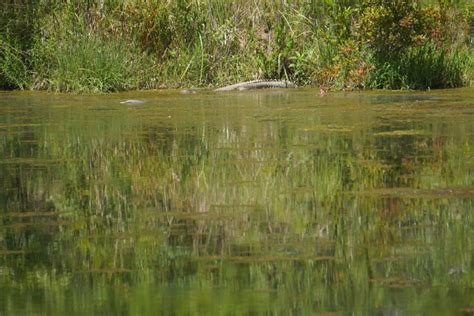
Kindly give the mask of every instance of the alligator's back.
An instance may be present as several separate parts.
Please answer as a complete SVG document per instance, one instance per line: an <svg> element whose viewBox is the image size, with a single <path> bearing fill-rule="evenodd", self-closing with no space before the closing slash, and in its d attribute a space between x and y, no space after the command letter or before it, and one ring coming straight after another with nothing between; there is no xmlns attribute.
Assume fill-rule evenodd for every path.
<svg viewBox="0 0 474 316"><path fill-rule="evenodd" d="M229 91L238 90L257 89L280 88L296 88L297 86L293 83L287 80L256 80L252 81L243 82L227 86L215 89L214 91L222 92Z"/></svg>

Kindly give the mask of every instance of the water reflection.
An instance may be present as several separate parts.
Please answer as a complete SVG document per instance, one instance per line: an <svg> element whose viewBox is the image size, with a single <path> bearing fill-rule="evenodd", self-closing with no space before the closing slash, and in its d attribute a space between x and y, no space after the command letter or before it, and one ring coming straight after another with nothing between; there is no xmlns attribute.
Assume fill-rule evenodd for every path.
<svg viewBox="0 0 474 316"><path fill-rule="evenodd" d="M312 314L322 312L370 314L445 314L469 311L473 300L473 233L474 159L473 89L422 94L335 94L322 98L313 90L241 92L222 94L201 92L184 96L175 91L151 92L140 95L84 96L65 96L37 94L7 94L0 101L0 281L0 314L50 313L215 314ZM147 102L137 105L118 104L120 100L137 98Z"/></svg>

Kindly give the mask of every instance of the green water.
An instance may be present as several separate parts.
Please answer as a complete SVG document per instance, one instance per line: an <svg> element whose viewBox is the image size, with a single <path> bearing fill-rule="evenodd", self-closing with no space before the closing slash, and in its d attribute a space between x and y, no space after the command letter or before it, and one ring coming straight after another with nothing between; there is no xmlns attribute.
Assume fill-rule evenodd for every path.
<svg viewBox="0 0 474 316"><path fill-rule="evenodd" d="M448 91L381 93L334 93L321 98L315 90L180 94L176 91L94 96L15 93L0 92L0 315L91 315L95 314L170 315L453 315L474 314L474 88ZM145 99L143 104L125 105L118 102L128 99Z"/></svg>

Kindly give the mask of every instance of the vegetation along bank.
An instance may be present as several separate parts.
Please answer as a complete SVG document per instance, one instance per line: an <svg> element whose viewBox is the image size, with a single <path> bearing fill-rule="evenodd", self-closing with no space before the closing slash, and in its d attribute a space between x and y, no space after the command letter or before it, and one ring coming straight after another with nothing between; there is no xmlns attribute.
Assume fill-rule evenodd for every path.
<svg viewBox="0 0 474 316"><path fill-rule="evenodd" d="M299 85L310 85L330 89L366 89L370 88L409 89L444 88L471 85L474 79L474 51L473 47L474 5L469 1L457 0L420 1L412 0L231 0L113 0L95 1L7 0L0 3L0 89L23 89L80 92L108 92L141 89L188 87L214 87L246 80L259 79L280 79L293 81Z"/></svg>

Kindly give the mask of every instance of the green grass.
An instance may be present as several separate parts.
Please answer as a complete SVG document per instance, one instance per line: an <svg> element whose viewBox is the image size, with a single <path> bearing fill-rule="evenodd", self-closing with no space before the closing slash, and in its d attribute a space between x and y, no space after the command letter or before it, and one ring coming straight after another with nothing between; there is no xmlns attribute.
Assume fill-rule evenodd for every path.
<svg viewBox="0 0 474 316"><path fill-rule="evenodd" d="M15 43L10 43L6 40L0 39L0 86L3 86L5 88L15 88L24 89L29 86L29 71L24 54L21 49L16 46Z"/></svg>
<svg viewBox="0 0 474 316"><path fill-rule="evenodd" d="M57 43L52 42L43 44L38 50L41 60L49 62L36 66L42 71L35 73L33 87L37 89L47 89L55 91L82 92L113 92L147 87L147 76L153 68L152 64L146 65L151 60L145 60L142 53L133 47L129 47L126 43L114 39L108 40L92 35L92 36L73 38Z"/></svg>
<svg viewBox="0 0 474 316"><path fill-rule="evenodd" d="M0 48L0 88L8 88L79 92L104 92L165 87L196 86L216 86L243 80L263 78L292 80L301 85L323 86L330 89L399 88L420 89L442 87L456 87L469 84L472 80L472 63L466 62L472 54L469 26L473 14L466 4L450 5L426 4L422 8L407 0L401 1L402 5L388 5L380 1L371 2L379 4L367 6L367 0L353 2L319 1L306 2L295 0L276 3L266 0L224 2L217 0L150 1L145 3L138 1L121 2L110 0L97 4L20 0L2 7L0 32L3 36ZM30 34L25 37L21 29L31 29Z"/></svg>
<svg viewBox="0 0 474 316"><path fill-rule="evenodd" d="M429 43L425 45L409 48L403 51L398 55L389 60L384 60L380 61L370 80L370 86L375 88L398 89L418 89L441 88L450 88L463 86L469 84L469 77L472 76L467 74L470 68L469 63L469 52L465 50L446 53L443 48L437 48L433 44Z"/></svg>

